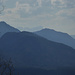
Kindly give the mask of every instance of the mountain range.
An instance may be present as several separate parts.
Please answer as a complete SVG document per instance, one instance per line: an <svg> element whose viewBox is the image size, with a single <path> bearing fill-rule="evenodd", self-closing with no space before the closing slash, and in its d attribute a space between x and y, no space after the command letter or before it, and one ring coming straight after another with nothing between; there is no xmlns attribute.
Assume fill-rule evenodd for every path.
<svg viewBox="0 0 75 75"><path fill-rule="evenodd" d="M51 41L58 42L58 43L62 43L71 47L75 49L75 42L74 35L71 36L66 33L59 32L51 29L46 28L44 29L43 29L39 31L34 32L34 33L47 39ZM18 29L11 26L5 22L3 21L1 21L0 24L0 37L2 37L5 33L10 32L20 32L20 30L18 30Z"/></svg>
<svg viewBox="0 0 75 75"><path fill-rule="evenodd" d="M52 29L44 28L46 29L43 29L39 31L34 32L34 33L47 39L55 42L62 43L71 47L75 49L75 39L72 38L69 34L56 31Z"/></svg>
<svg viewBox="0 0 75 75"><path fill-rule="evenodd" d="M9 32L21 32L19 30L11 26L5 22L3 21L1 21L0 24L0 37L6 33Z"/></svg>
<svg viewBox="0 0 75 75"><path fill-rule="evenodd" d="M72 48L66 45L59 43L53 42L48 40L33 33L27 32L9 32L5 34L1 37L0 42L0 51L1 55L2 55L7 58L12 58L13 61L17 68L18 67L25 68L26 66L29 67L43 68L48 69L55 69L61 67L74 67L75 65L75 49Z"/></svg>
<svg viewBox="0 0 75 75"><path fill-rule="evenodd" d="M17 29L11 26L4 22L0 22L0 33L1 31L0 36L1 36L0 39L0 56L4 57L7 61L8 60L11 58L11 60L12 60L17 72L20 72L20 75L39 75L37 74L42 75L47 75L45 74L50 75L75 75L75 51L74 46L75 42L73 41L75 41L71 36L66 33L58 32L51 29L43 29L39 31L35 32L29 32L25 31L21 32ZM62 70L65 69L64 71Z"/></svg>

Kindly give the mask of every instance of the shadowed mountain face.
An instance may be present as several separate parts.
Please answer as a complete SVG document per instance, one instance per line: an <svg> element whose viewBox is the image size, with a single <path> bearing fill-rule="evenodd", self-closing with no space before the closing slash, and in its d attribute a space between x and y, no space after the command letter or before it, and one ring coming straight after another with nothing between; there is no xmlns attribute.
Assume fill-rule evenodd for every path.
<svg viewBox="0 0 75 75"><path fill-rule="evenodd" d="M62 43L71 47L75 49L75 39L74 39L69 35L66 33L58 32L51 29L49 29L45 28L47 29L42 29L42 30L34 32L34 33L47 39L53 41L60 43Z"/></svg>
<svg viewBox="0 0 75 75"><path fill-rule="evenodd" d="M0 37L6 33L9 32L21 32L19 30L13 27L2 21L1 23L0 21Z"/></svg>
<svg viewBox="0 0 75 75"><path fill-rule="evenodd" d="M50 69L54 69L60 67L74 67L75 65L75 50L70 47L63 44L58 43L50 41L35 34L28 32L19 32L21 33L14 32L11 32L7 33L1 37L0 42L0 53L7 58L10 58L11 57L13 62L15 66L20 68L31 67L41 68Z"/></svg>

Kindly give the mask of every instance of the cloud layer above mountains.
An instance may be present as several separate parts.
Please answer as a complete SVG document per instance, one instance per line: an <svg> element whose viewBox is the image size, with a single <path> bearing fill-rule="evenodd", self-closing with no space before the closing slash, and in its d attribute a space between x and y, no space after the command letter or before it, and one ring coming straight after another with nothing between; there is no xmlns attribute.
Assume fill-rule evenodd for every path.
<svg viewBox="0 0 75 75"><path fill-rule="evenodd" d="M57 30L70 33L71 34L75 34L73 33L75 29L75 13L74 15L75 11L75 0L14 0L10 1L12 0L7 0L4 4L6 8L5 8L4 12L0 15L0 19L5 21L10 24L16 27L27 27L31 28L39 26L41 26L55 29L56 30Z"/></svg>

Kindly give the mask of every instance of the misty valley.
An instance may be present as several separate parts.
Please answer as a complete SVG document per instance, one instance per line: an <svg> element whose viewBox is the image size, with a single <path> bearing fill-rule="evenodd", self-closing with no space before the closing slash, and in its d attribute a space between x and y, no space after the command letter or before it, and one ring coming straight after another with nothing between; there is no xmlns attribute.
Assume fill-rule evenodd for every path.
<svg viewBox="0 0 75 75"><path fill-rule="evenodd" d="M18 29L11 26L5 22L3 21L1 21L0 24L0 75L75 75L75 39L70 35L66 33L56 31L52 29L45 28L38 31L32 32L25 31L21 31Z"/></svg>

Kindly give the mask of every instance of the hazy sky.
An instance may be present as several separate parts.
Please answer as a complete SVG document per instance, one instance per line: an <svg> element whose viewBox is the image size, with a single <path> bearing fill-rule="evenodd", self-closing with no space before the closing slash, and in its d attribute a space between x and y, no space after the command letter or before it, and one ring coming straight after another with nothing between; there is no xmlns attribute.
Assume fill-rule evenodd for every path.
<svg viewBox="0 0 75 75"><path fill-rule="evenodd" d="M36 30L47 27L48 28L53 29L59 31L65 32L71 34L75 34L75 0L3 0L3 3L2 0L0 0L0 11L2 8L1 9L2 2L5 7L5 9L2 13L1 15L0 13L0 21L4 21L11 25L12 26L16 27L20 29L26 30L27 29L33 31L31 30Z"/></svg>

